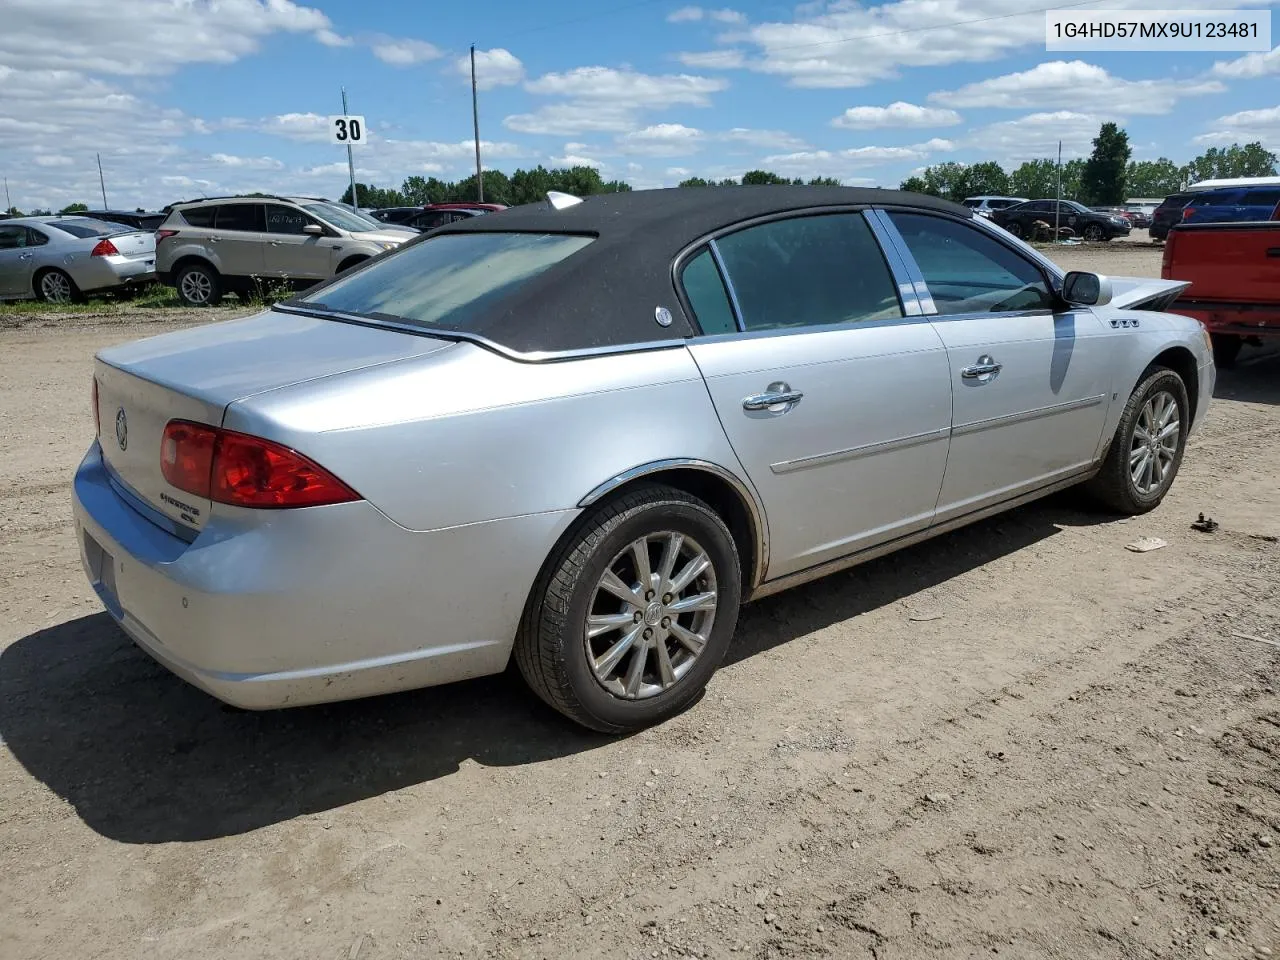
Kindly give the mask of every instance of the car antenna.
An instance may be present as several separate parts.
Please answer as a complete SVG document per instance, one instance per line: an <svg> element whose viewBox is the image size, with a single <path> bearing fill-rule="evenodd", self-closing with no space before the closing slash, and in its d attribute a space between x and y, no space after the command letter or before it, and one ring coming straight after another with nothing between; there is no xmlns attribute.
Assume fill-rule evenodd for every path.
<svg viewBox="0 0 1280 960"><path fill-rule="evenodd" d="M545 196L555 210L561 210L583 202L582 198L566 193L558 191L548 191Z"/></svg>

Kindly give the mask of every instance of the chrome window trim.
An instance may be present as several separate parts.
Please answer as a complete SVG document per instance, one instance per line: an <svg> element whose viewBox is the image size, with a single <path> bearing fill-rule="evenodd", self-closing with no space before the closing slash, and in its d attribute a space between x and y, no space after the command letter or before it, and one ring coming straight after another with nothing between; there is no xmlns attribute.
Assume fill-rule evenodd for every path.
<svg viewBox="0 0 1280 960"><path fill-rule="evenodd" d="M707 241L707 247L718 272L722 285L726 291L738 332L746 332L741 308L731 276L729 276L715 239ZM695 324L697 324L696 311L694 311ZM683 278L683 267L679 275Z"/></svg>
<svg viewBox="0 0 1280 960"><path fill-rule="evenodd" d="M937 313L933 299L919 267L896 226L892 221L887 210L876 208L868 211L868 220L875 220L898 255L903 265L905 275L917 300L921 314L930 315Z"/></svg>
<svg viewBox="0 0 1280 960"><path fill-rule="evenodd" d="M898 288L898 296L906 316L919 316L927 312L925 304L920 295L922 284L918 285L911 275L911 265L903 258L900 242L896 229L878 209L870 208L864 212L864 217L881 248Z"/></svg>
<svg viewBox="0 0 1280 960"><path fill-rule="evenodd" d="M712 462L693 458L668 458L638 465L615 475L594 488L578 501L578 508L586 508L597 502L611 492L636 479L673 469L691 469L709 473L728 482L745 504L750 515L755 537L755 560L751 584L752 589L762 583L768 565L769 543L766 515L758 496L748 480L742 478L726 468Z"/></svg>

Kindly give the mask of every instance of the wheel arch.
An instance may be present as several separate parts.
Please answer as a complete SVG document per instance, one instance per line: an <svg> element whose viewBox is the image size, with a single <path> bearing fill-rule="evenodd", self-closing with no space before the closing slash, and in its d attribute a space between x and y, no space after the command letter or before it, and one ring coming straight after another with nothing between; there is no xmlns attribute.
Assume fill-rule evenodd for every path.
<svg viewBox="0 0 1280 960"><path fill-rule="evenodd" d="M357 265L367 261L372 258L366 254L353 254L343 259L338 266L335 275L340 274L349 269Z"/></svg>
<svg viewBox="0 0 1280 960"><path fill-rule="evenodd" d="M1199 368L1195 357L1191 350L1184 346L1173 346L1164 350L1154 358L1149 366L1160 366L1173 370L1183 382L1187 392L1189 407L1189 423L1195 423L1200 400L1199 393Z"/></svg>
<svg viewBox="0 0 1280 960"><path fill-rule="evenodd" d="M190 265L201 265L209 268L221 279L224 275L217 265L207 257L193 253L189 253L180 256L173 264L170 270L175 279L182 269Z"/></svg>
<svg viewBox="0 0 1280 960"><path fill-rule="evenodd" d="M671 458L643 464L618 474L595 487L578 502L579 508L586 508L622 494L640 484L661 483L684 491L703 500L722 517L734 538L741 559L744 600L763 581L768 559L768 540L767 521L762 507L750 486L730 470L708 461L689 458Z"/></svg>

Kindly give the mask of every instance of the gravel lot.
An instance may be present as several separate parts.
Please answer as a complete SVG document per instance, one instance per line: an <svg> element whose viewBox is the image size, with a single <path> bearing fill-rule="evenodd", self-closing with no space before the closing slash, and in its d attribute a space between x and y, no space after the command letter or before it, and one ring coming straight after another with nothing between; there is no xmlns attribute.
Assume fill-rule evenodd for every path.
<svg viewBox="0 0 1280 960"><path fill-rule="evenodd" d="M83 580L69 522L68 481L93 429L87 391L95 349L211 317L139 310L100 316L0 315L0 958L168 958L649 957L1104 958L1280 956L1280 372L1280 355L1255 351L1221 379L1209 423L1192 441L1174 491L1157 512L1128 522L1094 515L1070 495L1052 499L747 608L727 662L698 706L660 728L619 741L586 735L541 707L509 676L350 704L266 714L231 712L158 668L113 627ZM1064 266L1158 276L1159 249L1120 243L1059 250ZM1135 555L1123 545L1147 534L1167 539L1167 549ZM1189 528L1202 510L1222 524L1212 535Z"/></svg>

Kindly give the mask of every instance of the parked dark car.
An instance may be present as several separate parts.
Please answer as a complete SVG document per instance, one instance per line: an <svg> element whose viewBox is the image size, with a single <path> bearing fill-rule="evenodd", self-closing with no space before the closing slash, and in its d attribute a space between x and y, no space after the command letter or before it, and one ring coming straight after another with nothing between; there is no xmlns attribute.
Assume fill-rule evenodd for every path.
<svg viewBox="0 0 1280 960"><path fill-rule="evenodd" d="M473 202L447 202L449 203L428 204L415 216L406 221L404 225L425 231L435 229L450 223L507 209L504 205Z"/></svg>
<svg viewBox="0 0 1280 960"><path fill-rule="evenodd" d="M1107 241L1119 236L1127 236L1131 229L1130 221L1122 216L1096 212L1075 201L1033 200L1007 209L995 211L992 216L992 221L1018 237L1030 237L1034 235L1033 224L1038 221L1047 223L1051 227L1069 228L1074 236L1093 241Z"/></svg>
<svg viewBox="0 0 1280 960"><path fill-rule="evenodd" d="M153 231L159 228L166 218L166 213L160 212L112 211L99 211L88 211L83 215L97 220L122 224L138 230Z"/></svg>
<svg viewBox="0 0 1280 960"><path fill-rule="evenodd" d="M1174 225L1181 222L1183 208L1194 194L1184 192L1173 194L1165 198L1152 214L1152 221L1149 229L1151 239L1159 241L1163 241L1167 238L1170 228Z"/></svg>
<svg viewBox="0 0 1280 960"><path fill-rule="evenodd" d="M403 224L423 211L423 206L402 206L367 210L368 215L382 222L394 224Z"/></svg>
<svg viewBox="0 0 1280 960"><path fill-rule="evenodd" d="M1220 187L1194 193L1181 210L1181 223L1229 223L1262 222L1280 219L1280 184L1251 187Z"/></svg>

